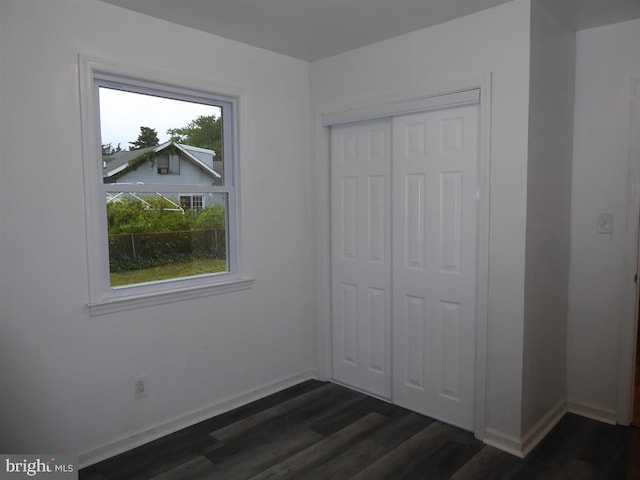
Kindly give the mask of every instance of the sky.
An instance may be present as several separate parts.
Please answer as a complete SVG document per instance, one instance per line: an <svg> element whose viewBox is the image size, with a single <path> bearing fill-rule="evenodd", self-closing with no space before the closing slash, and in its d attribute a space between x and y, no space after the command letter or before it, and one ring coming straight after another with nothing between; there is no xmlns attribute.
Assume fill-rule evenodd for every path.
<svg viewBox="0 0 640 480"><path fill-rule="evenodd" d="M217 117L221 114L219 107L177 100L163 98L100 87L99 91L100 101L101 143L106 144L110 143L114 149L119 144L123 150L128 150L130 142L135 141L138 137L141 126L150 127L157 131L160 144L170 139L166 133L167 129L187 126L192 120L202 115L213 115Z"/></svg>

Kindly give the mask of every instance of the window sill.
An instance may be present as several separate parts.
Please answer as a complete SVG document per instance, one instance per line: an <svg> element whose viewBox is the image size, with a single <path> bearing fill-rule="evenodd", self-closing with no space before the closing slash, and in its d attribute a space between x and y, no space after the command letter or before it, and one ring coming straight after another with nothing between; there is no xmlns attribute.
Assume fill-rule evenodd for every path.
<svg viewBox="0 0 640 480"><path fill-rule="evenodd" d="M96 302L92 302L87 305L90 316L95 316L175 302L244 290L251 288L256 278L249 277L213 284L182 288L173 290L163 291L134 295L118 298L112 298Z"/></svg>

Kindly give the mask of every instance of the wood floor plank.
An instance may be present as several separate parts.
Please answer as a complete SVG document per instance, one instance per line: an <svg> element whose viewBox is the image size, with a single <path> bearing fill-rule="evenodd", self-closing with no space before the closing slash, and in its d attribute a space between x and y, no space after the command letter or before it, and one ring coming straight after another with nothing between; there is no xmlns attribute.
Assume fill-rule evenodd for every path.
<svg viewBox="0 0 640 480"><path fill-rule="evenodd" d="M348 406L360 397L341 397L333 396L320 400L315 400L309 404L307 408L302 408L291 413L273 417L256 424L254 428L247 431L241 435L236 435L226 439L222 442L225 447L222 451L222 455L237 450L250 451L265 444L275 444L287 436L292 434L301 429L305 429L308 423L312 423L325 416L330 416L344 405ZM215 460L215 456L220 456L219 452L212 452L209 457Z"/></svg>
<svg viewBox="0 0 640 480"><path fill-rule="evenodd" d="M508 478L521 460L514 456L489 446L485 446L475 455L455 472L450 480L475 480L479 479L486 480L504 480Z"/></svg>
<svg viewBox="0 0 640 480"><path fill-rule="evenodd" d="M570 459L569 461L560 466L560 468L553 472L551 478L564 479L595 480L602 478L616 478L616 476L609 477L607 476L603 477L599 475L598 469L594 464L577 459Z"/></svg>
<svg viewBox="0 0 640 480"><path fill-rule="evenodd" d="M256 448L244 450L218 464L220 474L209 478L211 479L232 480L246 480L282 462L326 438L305 428L298 431L288 433L270 443L266 443Z"/></svg>
<svg viewBox="0 0 640 480"><path fill-rule="evenodd" d="M264 443L251 449L244 449L232 448L234 453L221 459L217 458L214 463L208 453L153 478L153 480L196 480L200 479L221 480L245 480L261 472L295 454L313 444L324 439L324 437L310 430L302 429L285 435L273 443Z"/></svg>
<svg viewBox="0 0 640 480"><path fill-rule="evenodd" d="M568 413L526 459L519 459L482 444L470 433L337 385L314 381L309 381L195 425L81 470L78 477L82 480L243 480L249 479L336 480L417 480L421 479L482 480L640 480L640 430L604 424Z"/></svg>
<svg viewBox="0 0 640 480"><path fill-rule="evenodd" d="M401 443L419 432L434 422L434 420L414 412L405 411L403 416L399 416L394 413L391 424L383 429L374 431L369 438L375 443L388 448L390 450L396 447Z"/></svg>
<svg viewBox="0 0 640 480"><path fill-rule="evenodd" d="M192 432L199 431L208 433L245 418L282 403L316 389L327 385L329 383L313 380L309 380L293 386L281 391L263 398L256 400L245 405L203 421L193 426L187 429Z"/></svg>
<svg viewBox="0 0 640 480"><path fill-rule="evenodd" d="M539 478L568 475L573 478L565 469L575 469L579 467L584 476L606 478L618 478L620 474L612 470L613 466L621 464L624 453L624 449L621 443L616 443L616 438L622 441L619 434L615 437L608 438L607 431L615 432L617 428L596 421L567 415L547 437L527 458L520 462L513 474L513 478ZM603 476L596 472L608 472Z"/></svg>
<svg viewBox="0 0 640 480"><path fill-rule="evenodd" d="M393 478L397 478L406 473L417 459L434 452L438 448L446 441L448 436L456 432L456 428L438 422L434 422L392 450L358 474L353 477L353 480L385 480Z"/></svg>
<svg viewBox="0 0 640 480"><path fill-rule="evenodd" d="M306 381L277 393L197 424L148 443L125 453L86 468L81 470L81 477L88 479L93 477L107 480L120 479L129 480L144 479L185 462L198 456L200 452L217 441L208 434L211 430L219 428L266 409L321 387L328 385L326 382ZM94 477L99 473L101 477Z"/></svg>
<svg viewBox="0 0 640 480"><path fill-rule="evenodd" d="M618 463L622 461L626 453L625 449L625 445L629 444L629 438L625 435L620 435L619 431L616 426L605 424L592 420L588 423L592 427L589 434L582 443L582 448L580 455L576 455L577 458L597 467L602 467L612 463Z"/></svg>
<svg viewBox="0 0 640 480"><path fill-rule="evenodd" d="M204 456L198 456L176 467L152 477L151 480L200 480L212 478L212 475L215 474L217 467Z"/></svg>
<svg viewBox="0 0 640 480"><path fill-rule="evenodd" d="M390 450L368 439L364 439L353 447L323 463L309 472L305 472L304 477L305 480L349 480Z"/></svg>
<svg viewBox="0 0 640 480"><path fill-rule="evenodd" d="M135 480L149 478L170 468L177 466L198 456L200 451L215 442L214 438L200 432L195 433L184 430L157 440L95 466L86 469L86 474L90 474L98 470L102 473L104 480L114 480L118 479Z"/></svg>
<svg viewBox="0 0 640 480"><path fill-rule="evenodd" d="M354 403L343 405L339 410L332 413L309 425L310 429L319 433L325 436L329 436L370 413L374 412L381 413L382 407L382 401L374 398L365 396Z"/></svg>
<svg viewBox="0 0 640 480"><path fill-rule="evenodd" d="M377 413L371 413L339 431L317 443L251 478L251 480L297 479L304 478L303 472L310 470L329 459L334 457L360 440L366 435L383 424L388 419Z"/></svg>
<svg viewBox="0 0 640 480"><path fill-rule="evenodd" d="M305 473L304 480L348 480L394 448L430 424L432 420L417 414L406 412L402 415L388 420L379 428L374 431L360 442L311 471Z"/></svg>
<svg viewBox="0 0 640 480"><path fill-rule="evenodd" d="M462 443L452 440L447 440L435 451L431 454L426 454L422 457L418 456L415 461L407 465L407 469L404 474L395 477L396 480L448 480L451 476L456 471L479 451L481 446L477 444L467 443Z"/></svg>
<svg viewBox="0 0 640 480"><path fill-rule="evenodd" d="M268 423L291 423L291 419L302 418L309 419L314 412L324 413L321 408L332 409L338 408L343 405L355 402L365 397L364 395L344 389L334 384L327 384L319 388L303 394L233 423L211 432L211 436L221 441L240 436Z"/></svg>

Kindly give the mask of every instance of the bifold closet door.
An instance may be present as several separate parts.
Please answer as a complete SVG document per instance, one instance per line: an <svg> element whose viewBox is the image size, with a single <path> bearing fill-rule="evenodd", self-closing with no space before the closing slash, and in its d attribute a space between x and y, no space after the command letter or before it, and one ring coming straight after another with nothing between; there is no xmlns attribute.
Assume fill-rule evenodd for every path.
<svg viewBox="0 0 640 480"><path fill-rule="evenodd" d="M386 119L331 128L332 186L331 200L332 246L332 331L333 379L381 397L391 398L391 145L391 120Z"/></svg>
<svg viewBox="0 0 640 480"><path fill-rule="evenodd" d="M474 105L393 117L393 194L392 198L393 234L393 399L396 404L467 429L473 429L474 383L477 184L478 106Z"/></svg>

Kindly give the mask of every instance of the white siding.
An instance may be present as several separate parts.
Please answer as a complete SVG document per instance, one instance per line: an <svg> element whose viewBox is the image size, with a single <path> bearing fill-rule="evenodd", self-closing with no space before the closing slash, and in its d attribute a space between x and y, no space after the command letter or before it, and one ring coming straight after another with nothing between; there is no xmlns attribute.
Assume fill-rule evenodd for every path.
<svg viewBox="0 0 640 480"><path fill-rule="evenodd" d="M214 157L211 153L201 152L194 149L187 149L190 153L201 161L206 165L211 168L213 168L213 162ZM223 172L219 172L217 173L221 173Z"/></svg>
<svg viewBox="0 0 640 480"><path fill-rule="evenodd" d="M155 162L147 161L135 169L118 178L117 183L134 183L141 182L146 184L175 185L183 185L187 184L198 185L206 185L211 186L214 182L214 177L187 159L181 157L179 175L169 174L159 174L157 170L157 165Z"/></svg>

